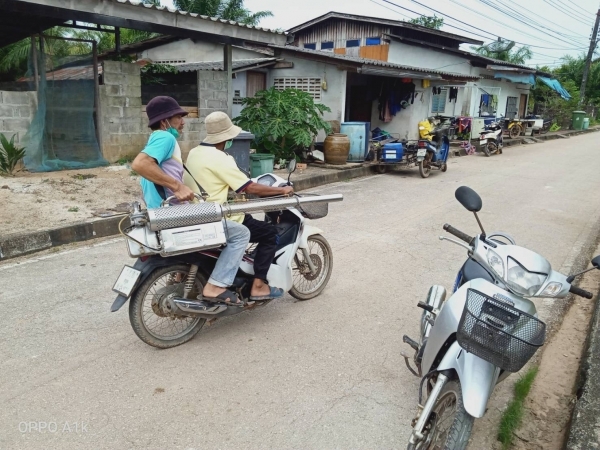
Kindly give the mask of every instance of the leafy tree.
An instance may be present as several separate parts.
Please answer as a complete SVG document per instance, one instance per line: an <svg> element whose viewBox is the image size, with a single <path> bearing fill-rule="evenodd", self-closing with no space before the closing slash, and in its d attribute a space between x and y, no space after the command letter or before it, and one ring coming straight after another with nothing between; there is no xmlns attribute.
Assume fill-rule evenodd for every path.
<svg viewBox="0 0 600 450"><path fill-rule="evenodd" d="M273 16L272 12L268 11L261 11L253 13L244 7L244 0L174 0L174 4L177 9L193 13L230 20L253 26L257 26L262 19Z"/></svg>
<svg viewBox="0 0 600 450"><path fill-rule="evenodd" d="M423 26L429 28L438 30L441 29L444 23L444 17L437 17L436 15L430 16L424 16L424 15L417 18L411 19L409 22L414 24Z"/></svg>
<svg viewBox="0 0 600 450"><path fill-rule="evenodd" d="M324 112L330 112L329 108L322 104L315 103L311 95L305 92L294 89L278 90L274 88L257 92L254 98L245 98L242 102L244 107L239 117L235 118L234 122L243 128L252 132L255 136L255 144L260 151L274 154L276 158L285 159L294 158L296 152L309 147L320 130L331 131L331 127L322 117Z"/></svg>
<svg viewBox="0 0 600 450"><path fill-rule="evenodd" d="M516 64L524 64L533 57L533 52L529 46L523 46L519 48L515 48L515 42L502 40L500 39L489 44L477 47L472 47L470 48L480 55Z"/></svg>

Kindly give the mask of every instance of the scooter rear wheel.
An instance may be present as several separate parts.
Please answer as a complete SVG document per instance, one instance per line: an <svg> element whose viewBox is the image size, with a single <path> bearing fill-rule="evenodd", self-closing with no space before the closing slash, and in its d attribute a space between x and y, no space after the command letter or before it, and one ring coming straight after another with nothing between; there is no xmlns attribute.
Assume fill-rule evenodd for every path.
<svg viewBox="0 0 600 450"><path fill-rule="evenodd" d="M486 156L491 156L489 155L494 154L498 153L499 155L499 149L497 144L493 142L488 142L488 143L486 146Z"/></svg>
<svg viewBox="0 0 600 450"><path fill-rule="evenodd" d="M422 160L424 161L419 162L419 172L422 178L428 178L431 172L431 168L427 165L430 163L426 160Z"/></svg>
<svg viewBox="0 0 600 450"><path fill-rule="evenodd" d="M130 300L129 315L131 325L135 333L142 341L151 346L163 349L175 347L191 340L205 324L206 320L201 318L174 314L170 307L170 298L183 296L185 280L191 267L182 263L171 266L155 269L136 291ZM196 276L195 284L188 298L195 298L201 293L206 283L206 279L199 271Z"/></svg>

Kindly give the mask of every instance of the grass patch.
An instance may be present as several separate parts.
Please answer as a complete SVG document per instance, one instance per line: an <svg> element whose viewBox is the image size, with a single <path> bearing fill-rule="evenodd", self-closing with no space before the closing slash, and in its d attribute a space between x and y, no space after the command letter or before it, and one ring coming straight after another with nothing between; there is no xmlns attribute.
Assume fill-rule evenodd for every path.
<svg viewBox="0 0 600 450"><path fill-rule="evenodd" d="M125 165L132 162L134 158L132 157L134 156L127 156L117 160L116 163L120 165Z"/></svg>
<svg viewBox="0 0 600 450"><path fill-rule="evenodd" d="M136 171L132 170L130 172L130 176L133 176L134 177L139 175Z"/></svg>
<svg viewBox="0 0 600 450"><path fill-rule="evenodd" d="M72 207L68 209L68 212L78 212L79 210L79 208L77 207Z"/></svg>
<svg viewBox="0 0 600 450"><path fill-rule="evenodd" d="M503 449L506 450L512 446L515 431L519 428L523 417L524 409L524 402L529 392L538 372L538 366L530 368L515 384L514 389L514 397L504 412L501 418L498 433L498 439L502 444Z"/></svg>

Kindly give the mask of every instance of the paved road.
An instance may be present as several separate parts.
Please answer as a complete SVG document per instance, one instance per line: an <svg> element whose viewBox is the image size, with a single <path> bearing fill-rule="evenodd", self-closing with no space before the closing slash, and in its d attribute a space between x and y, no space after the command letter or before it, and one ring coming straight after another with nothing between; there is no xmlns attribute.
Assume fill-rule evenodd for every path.
<svg viewBox="0 0 600 450"><path fill-rule="evenodd" d="M455 274L465 255L461 248L437 240L445 221L471 234L477 231L474 219L454 199L454 189L462 184L475 188L485 200L481 219L488 230L505 230L517 237L518 242L547 256L555 268L561 266L600 204L600 154L595 134L550 143L506 149L502 156L452 159L447 174L435 173L424 181L415 169L327 186L318 192L344 193L345 203L331 205L329 216L319 222L334 249L334 274L325 293L310 302L297 302L289 297L260 310L216 322L187 344L164 352L146 346L132 333L125 308L117 313L108 312L113 296L110 289L123 264L129 262L123 242L112 239L96 245L0 265L0 306L2 311L0 338L0 449L150 448L155 449L343 449L404 448L417 398L417 379L408 374L399 353L403 334L417 335L419 311L414 305L424 297L430 284L441 283L450 288Z"/></svg>

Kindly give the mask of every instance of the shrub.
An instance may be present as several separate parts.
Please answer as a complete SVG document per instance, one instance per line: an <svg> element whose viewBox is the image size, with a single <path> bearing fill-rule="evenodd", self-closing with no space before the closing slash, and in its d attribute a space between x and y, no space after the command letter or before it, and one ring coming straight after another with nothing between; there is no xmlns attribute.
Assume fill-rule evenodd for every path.
<svg viewBox="0 0 600 450"><path fill-rule="evenodd" d="M25 149L14 144L15 135L9 140L0 132L0 142L1 146L0 151L0 174L11 175L13 174L15 168L19 162L25 155Z"/></svg>
<svg viewBox="0 0 600 450"><path fill-rule="evenodd" d="M320 130L330 133L332 128L323 118L323 113L331 111L328 107L322 104L315 103L311 95L296 89L279 90L273 88L256 93L255 98L247 98L242 101L244 107L239 117L235 118L233 122L254 134L256 148L260 151L274 154L276 158L289 160L295 158L296 152L309 147Z"/></svg>

